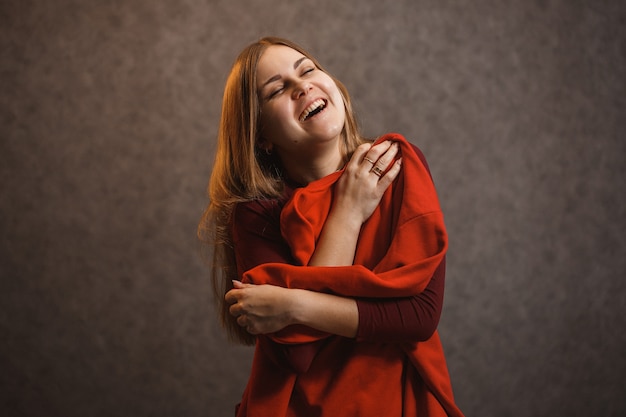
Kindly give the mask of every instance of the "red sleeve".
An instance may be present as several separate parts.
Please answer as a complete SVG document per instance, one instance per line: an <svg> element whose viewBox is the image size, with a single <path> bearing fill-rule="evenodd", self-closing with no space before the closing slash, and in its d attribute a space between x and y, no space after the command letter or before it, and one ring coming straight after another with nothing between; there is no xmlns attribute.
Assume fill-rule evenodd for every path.
<svg viewBox="0 0 626 417"><path fill-rule="evenodd" d="M234 248L239 275L248 270L260 264L272 262L293 264L290 248L281 236L279 220L283 204L280 200L257 200L249 202L240 203L235 207L232 222L232 228Z"/></svg>
<svg viewBox="0 0 626 417"><path fill-rule="evenodd" d="M384 300L380 299L374 300L357 300L359 315L359 326L357 334L357 340L362 341L392 342L416 342L428 340L434 333L438 325L442 310L445 280L445 257L427 286L422 293L410 298L405 298Z"/></svg>

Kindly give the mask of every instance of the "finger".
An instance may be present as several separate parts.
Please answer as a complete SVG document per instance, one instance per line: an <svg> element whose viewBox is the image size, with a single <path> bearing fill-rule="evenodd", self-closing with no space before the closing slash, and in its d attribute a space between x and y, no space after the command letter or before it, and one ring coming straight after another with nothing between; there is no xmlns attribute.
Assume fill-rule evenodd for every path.
<svg viewBox="0 0 626 417"><path fill-rule="evenodd" d="M394 142L381 156L378 161L376 165L380 167L381 169L385 170L390 167L399 151L399 147L398 143Z"/></svg>
<svg viewBox="0 0 626 417"><path fill-rule="evenodd" d="M254 334L258 334L260 333L256 328L255 324L249 320L250 319L246 316L240 316L237 320L237 322L240 326L245 328L248 333Z"/></svg>
<svg viewBox="0 0 626 417"><path fill-rule="evenodd" d="M377 189L383 192L388 186L392 184L392 183L401 171L402 162L402 158L398 159L380 179L377 185Z"/></svg>
<svg viewBox="0 0 626 417"><path fill-rule="evenodd" d="M390 141L385 141L371 147L363 157L363 161L372 164L368 166L371 167L378 163L379 158L387 152L392 145L394 143Z"/></svg>
<svg viewBox="0 0 626 417"><path fill-rule="evenodd" d="M226 293L224 297L226 302L230 304L233 304L239 301L241 291L234 289L236 290L231 290Z"/></svg>
<svg viewBox="0 0 626 417"><path fill-rule="evenodd" d="M232 280L233 286L236 289L241 289L251 287L255 285L253 284L247 284L243 283L240 281L236 280Z"/></svg>
<svg viewBox="0 0 626 417"><path fill-rule="evenodd" d="M362 163L364 155L371 149L372 145L369 143L366 143L359 145L354 152L349 162L349 164L353 165L355 167Z"/></svg>
<svg viewBox="0 0 626 417"><path fill-rule="evenodd" d="M238 317L244 314L244 310L243 306L239 303L234 303L236 304L232 304L229 308L229 312L232 316L237 317Z"/></svg>
<svg viewBox="0 0 626 417"><path fill-rule="evenodd" d="M368 153L368 156L374 157L370 159L377 159L390 149L389 148L396 142L394 142L390 140L386 140L377 144L373 145Z"/></svg>
<svg viewBox="0 0 626 417"><path fill-rule="evenodd" d="M372 150L379 152L380 152L381 155L387 149L395 142L391 140L384 140L384 141L377 143L373 144L372 146Z"/></svg>
<svg viewBox="0 0 626 417"><path fill-rule="evenodd" d="M393 143L388 149L378 160L374 165L370 171L376 175L380 178L383 176L386 171L390 168L399 152L399 146L397 143Z"/></svg>

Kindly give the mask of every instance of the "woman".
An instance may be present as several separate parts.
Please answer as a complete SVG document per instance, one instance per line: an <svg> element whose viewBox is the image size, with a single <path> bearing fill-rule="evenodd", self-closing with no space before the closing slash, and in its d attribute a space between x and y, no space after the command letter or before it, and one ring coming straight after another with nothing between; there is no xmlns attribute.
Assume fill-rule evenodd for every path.
<svg viewBox="0 0 626 417"><path fill-rule="evenodd" d="M213 245L213 282L223 321L233 339L257 345L251 373L237 416L367 416L462 415L454 403L443 353L436 330L441 311L447 238L437 198L423 155L399 135L387 135L372 144L359 135L347 91L341 83L325 72L316 60L300 47L284 39L266 38L247 47L237 59L226 84L216 157L209 187L210 204L199 226L199 236Z"/></svg>

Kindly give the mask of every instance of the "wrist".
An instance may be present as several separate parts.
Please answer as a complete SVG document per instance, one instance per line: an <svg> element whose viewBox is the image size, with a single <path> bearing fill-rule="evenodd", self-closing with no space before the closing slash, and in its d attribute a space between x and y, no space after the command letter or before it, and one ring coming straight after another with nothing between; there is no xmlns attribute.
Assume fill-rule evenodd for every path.
<svg viewBox="0 0 626 417"><path fill-rule="evenodd" d="M308 292L304 290L298 289L290 289L293 293L288 302L289 320L292 325L298 324L299 325L308 325L307 313L307 305L308 301L307 296Z"/></svg>
<svg viewBox="0 0 626 417"><path fill-rule="evenodd" d="M337 225L341 225L344 231L348 233L355 233L357 237L365 220L360 217L358 211L355 212L354 207L339 205L335 205L331 210L326 221L327 222L333 222Z"/></svg>
<svg viewBox="0 0 626 417"><path fill-rule="evenodd" d="M294 303L293 316L293 324L303 325L320 331L351 338L356 336L358 329L358 308L355 299L341 297L333 295L304 290L298 290L299 292L293 299Z"/></svg>

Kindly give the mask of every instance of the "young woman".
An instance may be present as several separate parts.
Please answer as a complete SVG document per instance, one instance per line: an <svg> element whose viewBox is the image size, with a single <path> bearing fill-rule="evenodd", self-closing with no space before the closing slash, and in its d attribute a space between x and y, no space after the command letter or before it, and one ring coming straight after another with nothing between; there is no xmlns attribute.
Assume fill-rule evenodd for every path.
<svg viewBox="0 0 626 417"><path fill-rule="evenodd" d="M233 340L257 344L251 375L236 414L243 416L462 416L454 402L441 345L436 331L443 299L447 237L436 194L423 154L399 135L389 134L372 143L359 135L348 93L340 82L329 75L309 53L285 39L265 38L245 48L235 62L225 88L216 156L209 186L210 203L199 226L199 236L213 247L213 282L222 320Z"/></svg>

